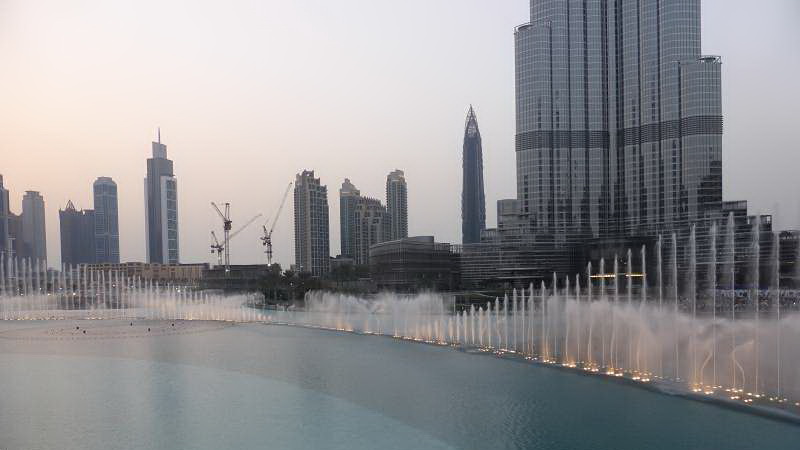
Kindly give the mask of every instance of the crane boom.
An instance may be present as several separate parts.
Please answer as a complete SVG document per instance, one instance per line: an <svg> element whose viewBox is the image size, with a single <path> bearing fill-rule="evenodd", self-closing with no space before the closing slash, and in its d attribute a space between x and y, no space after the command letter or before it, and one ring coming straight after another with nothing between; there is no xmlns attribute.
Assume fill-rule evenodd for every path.
<svg viewBox="0 0 800 450"><path fill-rule="evenodd" d="M263 244L266 248L266 252L268 260L268 265L272 266L272 257L273 253L272 244L272 234L276 225L281 212L284 206L290 190L293 184L291 181L285 190L278 209L275 214L269 229L266 228L266 223L262 226L264 234L261 239Z"/></svg>
<svg viewBox="0 0 800 450"><path fill-rule="evenodd" d="M278 219L284 206L290 190L294 182L290 182L287 187L284 193L279 207L274 217L268 233L270 235L271 235L276 225Z"/></svg>
<svg viewBox="0 0 800 450"><path fill-rule="evenodd" d="M211 204L214 209L218 214L223 221L227 221L228 220L217 205L216 204L215 202L211 202Z"/></svg>
<svg viewBox="0 0 800 450"><path fill-rule="evenodd" d="M232 239L241 232L262 216L262 214L258 214L252 218L248 221L244 225L234 232L230 234L229 238L227 239Z"/></svg>

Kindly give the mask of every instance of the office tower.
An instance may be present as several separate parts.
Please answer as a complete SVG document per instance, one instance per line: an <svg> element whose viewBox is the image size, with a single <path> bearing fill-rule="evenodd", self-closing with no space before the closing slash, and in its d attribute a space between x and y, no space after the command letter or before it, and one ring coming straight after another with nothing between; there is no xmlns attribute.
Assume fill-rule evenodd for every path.
<svg viewBox="0 0 800 450"><path fill-rule="evenodd" d="M61 247L61 262L64 264L91 264L96 262L96 246L95 232L96 226L95 222L96 216L95 211L91 210L86 210L78 211L70 200L69 200L64 210L59 210Z"/></svg>
<svg viewBox="0 0 800 450"><path fill-rule="evenodd" d="M390 224L390 240L402 239L408 237L408 215L407 192L407 187L403 170L395 170L387 175L386 188L386 204L389 216Z"/></svg>
<svg viewBox="0 0 800 450"><path fill-rule="evenodd" d="M720 75L721 63L718 57L703 57L700 52L700 0L641 0L636 2L600 0L532 0L530 22L516 29L516 121L517 197L534 233L551 235L568 242L568 237L599 238L646 236L673 230L687 230L691 224L720 215L722 199L721 168L722 127Z"/></svg>
<svg viewBox="0 0 800 450"><path fill-rule="evenodd" d="M119 263L119 234L117 185L110 177L99 177L93 185L95 228L94 235L94 246L96 253L95 259L97 263Z"/></svg>
<svg viewBox="0 0 800 450"><path fill-rule="evenodd" d="M389 216L386 209L379 200L367 197L359 197L355 206L354 221L355 225L354 230L354 246L355 250L354 263L360 265L365 265L369 264L369 248L373 245L390 240L391 229Z"/></svg>
<svg viewBox="0 0 800 450"><path fill-rule="evenodd" d="M320 184L320 179L314 177L314 171L304 170L301 174L297 174L294 188L295 230L295 254L296 264L300 272L307 272L317 277L325 274L329 271L330 263L329 236L329 215L327 193L327 187Z"/></svg>
<svg viewBox="0 0 800 450"><path fill-rule="evenodd" d="M150 263L179 264L178 200L177 180L173 172L173 162L167 158L167 146L161 143L160 130L158 136L158 142L152 142L152 158L147 159L147 175L145 179L145 200L147 251L147 258Z"/></svg>
<svg viewBox="0 0 800 450"><path fill-rule="evenodd" d="M22 203L22 248L19 257L28 258L34 261L47 261L45 217L45 207L43 198L38 191L26 191Z"/></svg>
<svg viewBox="0 0 800 450"><path fill-rule="evenodd" d="M8 237L10 252L8 256L17 257L23 257L24 253L23 248L22 232L23 228L22 221L22 215L20 215L9 212L8 215Z"/></svg>
<svg viewBox="0 0 800 450"><path fill-rule="evenodd" d="M360 191L346 177L340 189L340 231L341 255L350 258L355 258L355 231L356 205L360 196Z"/></svg>
<svg viewBox="0 0 800 450"><path fill-rule="evenodd" d="M482 147L481 138L475 113L471 105L466 118L463 147L463 176L462 199L462 243L467 244L480 242L480 233L485 227L485 202L483 176Z"/></svg>
<svg viewBox="0 0 800 450"><path fill-rule="evenodd" d="M2 174L0 177L0 258L7 257L7 255L11 250L11 239L9 233L9 216L10 212L9 199L9 191L4 187Z"/></svg>

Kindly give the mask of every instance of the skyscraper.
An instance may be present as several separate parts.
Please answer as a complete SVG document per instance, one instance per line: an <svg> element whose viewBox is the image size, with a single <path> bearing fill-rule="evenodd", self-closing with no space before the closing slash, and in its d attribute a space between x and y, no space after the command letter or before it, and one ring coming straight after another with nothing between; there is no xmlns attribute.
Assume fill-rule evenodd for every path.
<svg viewBox="0 0 800 450"><path fill-rule="evenodd" d="M2 174L0 176L0 258L4 258L11 249L11 242L9 232L9 215L10 211L9 202L9 191L4 187Z"/></svg>
<svg viewBox="0 0 800 450"><path fill-rule="evenodd" d="M355 264L364 265L369 264L369 248L373 245L390 240L390 223L389 216L386 209L379 200L367 197L359 197L355 209L355 231L354 229Z"/></svg>
<svg viewBox="0 0 800 450"><path fill-rule="evenodd" d="M403 170L395 170L387 175L386 188L386 202L390 223L390 240L402 239L408 237L408 215L407 192L407 187Z"/></svg>
<svg viewBox="0 0 800 450"><path fill-rule="evenodd" d="M356 206L360 197L360 191L351 183L349 179L345 179L340 189L340 231L341 255L350 258L355 258L356 251L355 248L355 230Z"/></svg>
<svg viewBox="0 0 800 450"><path fill-rule="evenodd" d="M721 111L721 63L718 57L703 57L700 52L700 0L640 0L636 2L601 0L532 0L530 23L516 28L516 123L517 195L521 210L535 233L551 235L557 240L646 236L671 230L687 230L690 224L719 216L722 198L721 169L722 116Z"/></svg>
<svg viewBox="0 0 800 450"><path fill-rule="evenodd" d="M119 251L118 197L116 184L110 177L99 177L93 185L95 228L94 235L96 258L96 263L119 263L120 258Z"/></svg>
<svg viewBox="0 0 800 450"><path fill-rule="evenodd" d="M359 190L346 178L340 190L340 224L342 251L342 256L352 258L355 264L364 265L369 264L369 247L375 244L389 240L391 235L391 221L386 207L377 199L361 196Z"/></svg>
<svg viewBox="0 0 800 450"><path fill-rule="evenodd" d="M22 245L20 257L29 258L34 261L47 261L45 215L45 207L43 198L38 191L26 191L22 203Z"/></svg>
<svg viewBox="0 0 800 450"><path fill-rule="evenodd" d="M463 150L462 220L462 243L467 244L480 242L480 233L485 227L485 202L483 176L482 147L481 138L475 113L471 105L466 120L464 135Z"/></svg>
<svg viewBox="0 0 800 450"><path fill-rule="evenodd" d="M86 210L78 211L72 202L69 200L64 210L59 210L60 228L61 260L63 264L90 264L96 262L95 217L96 219L95 211L91 210Z"/></svg>
<svg viewBox="0 0 800 450"><path fill-rule="evenodd" d="M173 172L173 162L167 158L167 146L161 143L160 130L158 136L158 142L152 142L152 158L147 159L147 174L145 180L145 203L147 246L147 258L150 263L179 264L178 200L177 180Z"/></svg>
<svg viewBox="0 0 800 450"><path fill-rule="evenodd" d="M314 177L314 171L304 170L301 174L297 174L294 191L295 251L296 264L300 271L310 273L314 276L321 276L329 272L330 262L329 237L329 212L326 186L320 185L320 179Z"/></svg>

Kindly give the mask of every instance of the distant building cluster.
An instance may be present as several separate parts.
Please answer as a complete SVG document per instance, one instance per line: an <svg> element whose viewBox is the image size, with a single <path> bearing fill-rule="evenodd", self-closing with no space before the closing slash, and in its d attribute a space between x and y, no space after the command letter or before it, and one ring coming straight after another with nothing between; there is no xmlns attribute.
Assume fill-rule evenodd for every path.
<svg viewBox="0 0 800 450"><path fill-rule="evenodd" d="M98 177L93 184L93 209L78 209L70 199L59 214L61 262L65 265L96 264L120 264L119 205L117 184L111 177ZM147 159L147 169L144 186L146 249L148 263L179 265L179 246L177 180L173 172L173 162L167 158L167 146L161 143L159 130L157 142L152 142L152 158ZM0 174L0 257L5 259L30 260L36 268L41 263L47 263L47 245L45 221L45 200L38 191L27 191L23 197L21 215L11 212L9 203L10 195Z"/></svg>
<svg viewBox="0 0 800 450"><path fill-rule="evenodd" d="M2 174L0 176L0 256L21 258L37 262L46 261L47 249L45 226L45 206L43 197L36 191L27 191L22 199L22 214L16 214L10 211L10 191L4 186Z"/></svg>
<svg viewBox="0 0 800 450"><path fill-rule="evenodd" d="M61 245L61 260L63 264L70 264L119 263L119 230L117 185L110 177L100 177L93 184L94 210L77 210L72 201L68 201L65 209L59 210Z"/></svg>
<svg viewBox="0 0 800 450"><path fill-rule="evenodd" d="M361 195L361 191L348 179L344 180L339 191L341 253L334 262L334 267L339 267L343 264L360 265L369 265L370 248L379 243L407 237L408 231L408 212L407 189L404 172L400 170L394 170L386 178L386 206L378 199ZM298 271L310 273L315 276L323 276L331 270L331 262L329 246L329 221L327 189L314 175L314 171L305 170L296 176L294 196L295 202L295 248L296 262L295 267Z"/></svg>

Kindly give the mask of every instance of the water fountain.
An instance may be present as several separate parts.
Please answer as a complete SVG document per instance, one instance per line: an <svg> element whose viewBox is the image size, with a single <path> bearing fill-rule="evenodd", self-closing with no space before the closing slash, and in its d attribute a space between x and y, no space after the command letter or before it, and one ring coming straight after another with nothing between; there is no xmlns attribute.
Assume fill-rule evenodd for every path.
<svg viewBox="0 0 800 450"><path fill-rule="evenodd" d="M620 258L614 257L612 272L606 274L606 261L601 258L597 272L587 263L586 273L560 278L554 273L549 288L543 280L537 290L534 284L483 304L471 304L457 312L452 298L431 293L405 297L385 293L371 299L319 292L308 294L303 311L264 313L249 306L256 298L248 295L227 296L186 286L160 283L111 271L93 271L83 267L64 266L60 271L47 270L43 262L11 259L0 260L0 318L7 320L100 319L200 320L286 324L379 335L516 357L598 375L624 379L724 401L800 409L800 348L781 344L800 341L800 317L782 305L798 298L797 292L780 288L778 247L774 245L767 265L770 275L763 308L759 286L759 232L754 233L749 273L751 285L744 293L735 289L735 249L733 220L730 216L725 227L710 226L708 241L712 257L698 265L698 228L692 227L688 239L685 298L679 297L678 236L659 237L654 248L656 275L647 277L645 247L638 258L628 249L620 269ZM706 288L697 291L699 277Z"/></svg>

